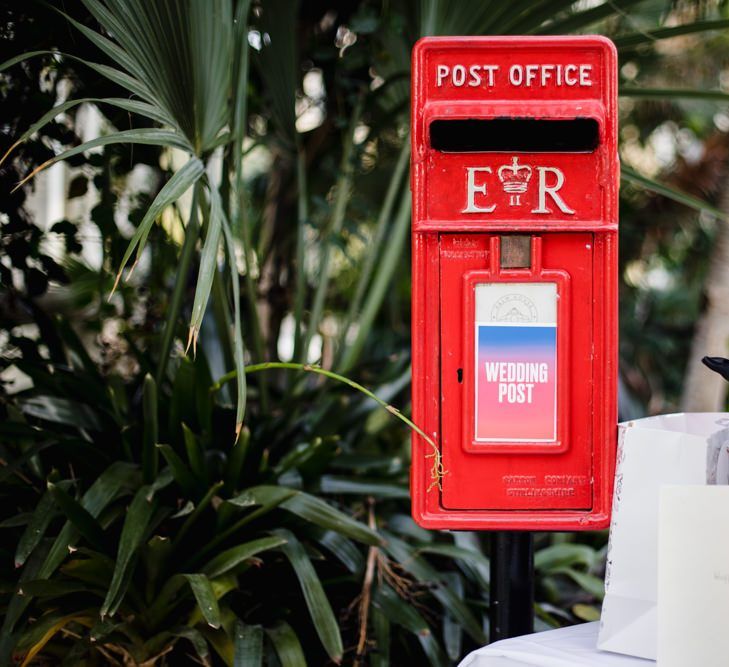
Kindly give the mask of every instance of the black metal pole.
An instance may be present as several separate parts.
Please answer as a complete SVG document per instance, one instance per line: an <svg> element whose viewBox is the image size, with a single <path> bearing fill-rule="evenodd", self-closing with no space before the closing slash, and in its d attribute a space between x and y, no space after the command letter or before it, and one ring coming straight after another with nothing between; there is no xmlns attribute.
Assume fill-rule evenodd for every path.
<svg viewBox="0 0 729 667"><path fill-rule="evenodd" d="M533 633L534 577L533 535L529 532L495 532L491 534L490 586L490 609L491 641L495 641L526 634Z"/></svg>

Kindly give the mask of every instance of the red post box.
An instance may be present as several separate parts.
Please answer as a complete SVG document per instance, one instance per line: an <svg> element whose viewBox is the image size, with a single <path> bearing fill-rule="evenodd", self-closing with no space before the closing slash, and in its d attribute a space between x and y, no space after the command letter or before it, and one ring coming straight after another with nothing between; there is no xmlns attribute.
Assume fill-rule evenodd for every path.
<svg viewBox="0 0 729 667"><path fill-rule="evenodd" d="M614 470L617 409L617 249L619 167L616 144L616 52L611 42L599 36L424 38L414 48L412 74L413 416L432 442L416 434L413 439L411 482L413 515L420 525L431 528L522 530L565 530L605 528L609 521ZM433 446L439 450L444 475L435 484Z"/></svg>

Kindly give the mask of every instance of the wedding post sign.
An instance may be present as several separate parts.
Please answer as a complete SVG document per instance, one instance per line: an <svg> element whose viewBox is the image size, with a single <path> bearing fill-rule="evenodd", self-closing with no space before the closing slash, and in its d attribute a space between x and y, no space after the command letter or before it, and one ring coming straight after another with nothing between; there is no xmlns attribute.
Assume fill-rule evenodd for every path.
<svg viewBox="0 0 729 667"><path fill-rule="evenodd" d="M553 442L556 438L557 408L557 286L553 283L490 283L475 285L475 354L475 442Z"/></svg>

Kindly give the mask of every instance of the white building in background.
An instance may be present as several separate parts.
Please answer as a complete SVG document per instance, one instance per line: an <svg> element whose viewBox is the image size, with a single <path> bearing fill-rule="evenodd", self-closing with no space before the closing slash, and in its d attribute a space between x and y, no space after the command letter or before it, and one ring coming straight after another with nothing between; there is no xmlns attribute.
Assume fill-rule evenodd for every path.
<svg viewBox="0 0 729 667"><path fill-rule="evenodd" d="M77 175L83 173L83 168L72 169L64 162L60 162L37 175L31 182L25 207L35 222L42 230L47 231L57 222L66 219L79 224L78 239L83 248L81 255L83 261L93 268L99 268L101 264L101 236L99 230L90 220L90 212L98 201L98 193L90 178L88 188L85 195L68 200L68 189L72 179ZM75 119L76 131L83 143L101 135L104 119L96 106L89 104L79 106ZM49 233L44 240L44 250L55 259L59 260L63 258L64 244L62 237ZM96 148L89 152L101 152L103 148Z"/></svg>

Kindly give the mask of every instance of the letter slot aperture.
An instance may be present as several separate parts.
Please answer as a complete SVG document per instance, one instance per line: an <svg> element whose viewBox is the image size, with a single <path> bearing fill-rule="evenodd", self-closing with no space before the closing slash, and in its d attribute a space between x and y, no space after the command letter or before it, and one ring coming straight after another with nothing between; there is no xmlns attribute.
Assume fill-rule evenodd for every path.
<svg viewBox="0 0 729 667"><path fill-rule="evenodd" d="M435 150L443 152L525 152L530 153L553 152L592 152L599 144L599 124L594 118L577 118L569 120L551 120L531 118L517 118L511 119L498 118L490 119L433 120L429 126L431 147Z"/></svg>

